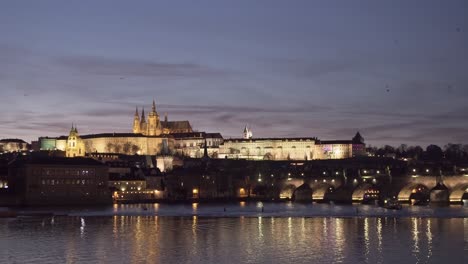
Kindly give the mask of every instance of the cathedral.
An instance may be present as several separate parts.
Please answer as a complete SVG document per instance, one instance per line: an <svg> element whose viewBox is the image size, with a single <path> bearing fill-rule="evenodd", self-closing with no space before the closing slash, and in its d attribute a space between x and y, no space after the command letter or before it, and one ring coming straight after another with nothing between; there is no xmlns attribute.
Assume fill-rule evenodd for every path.
<svg viewBox="0 0 468 264"><path fill-rule="evenodd" d="M133 134L141 134L147 136L158 136L162 134L187 133L193 132L190 123L187 121L168 121L166 114L164 120L165 121L161 121L159 115L156 110L155 102L153 99L152 109L147 118L145 115L144 108L142 109L141 118L138 111L138 106L136 109L133 122Z"/></svg>

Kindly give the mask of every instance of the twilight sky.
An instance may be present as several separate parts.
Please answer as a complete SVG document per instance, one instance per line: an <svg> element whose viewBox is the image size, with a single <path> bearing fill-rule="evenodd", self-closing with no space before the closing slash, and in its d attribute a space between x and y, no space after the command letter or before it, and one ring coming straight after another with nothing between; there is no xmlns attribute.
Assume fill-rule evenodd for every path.
<svg viewBox="0 0 468 264"><path fill-rule="evenodd" d="M0 0L0 138L22 138L29 141L42 136L67 135L72 122L77 123L81 134L108 132L130 132L135 106L149 108L154 97L161 117L167 112L170 120L190 120L195 130L222 133L224 137L240 137L245 124L251 125L255 137L274 137L315 136L322 139L350 139L359 129L369 145L406 143L412 145L468 143L468 0L434 1L426 0L358 1L275 1L271 0L201 1L94 1L14 1Z"/></svg>

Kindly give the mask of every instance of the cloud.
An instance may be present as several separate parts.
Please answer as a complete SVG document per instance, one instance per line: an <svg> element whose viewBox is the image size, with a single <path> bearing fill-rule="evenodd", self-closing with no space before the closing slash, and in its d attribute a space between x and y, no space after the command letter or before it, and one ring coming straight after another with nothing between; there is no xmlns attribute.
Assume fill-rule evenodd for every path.
<svg viewBox="0 0 468 264"><path fill-rule="evenodd" d="M226 72L218 69L214 69L207 66L194 63L172 63L149 61L130 59L108 58L93 56L70 56L58 58L56 61L61 65L80 72L96 75L108 75L119 76L123 78L130 76L147 77L214 77L226 74Z"/></svg>

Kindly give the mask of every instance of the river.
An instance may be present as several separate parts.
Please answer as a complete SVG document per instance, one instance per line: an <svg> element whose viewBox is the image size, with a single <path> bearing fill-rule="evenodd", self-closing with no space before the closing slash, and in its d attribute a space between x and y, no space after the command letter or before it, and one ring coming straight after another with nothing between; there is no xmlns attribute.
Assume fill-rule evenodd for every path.
<svg viewBox="0 0 468 264"><path fill-rule="evenodd" d="M50 211L63 216L28 216L0 219L0 263L468 263L468 208L463 206L437 207L422 207L408 206L399 211L393 211L371 206L334 205L322 204L305 205L289 203L237 203L233 204L151 204L117 205L99 208L75 208L71 209L57 208L23 209L23 214Z"/></svg>

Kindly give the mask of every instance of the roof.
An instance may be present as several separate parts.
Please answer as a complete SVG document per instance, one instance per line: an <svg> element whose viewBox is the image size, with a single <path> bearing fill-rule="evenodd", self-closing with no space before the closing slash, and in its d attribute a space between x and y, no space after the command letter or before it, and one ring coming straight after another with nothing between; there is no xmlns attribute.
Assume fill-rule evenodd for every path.
<svg viewBox="0 0 468 264"><path fill-rule="evenodd" d="M234 138L226 139L225 141L229 142L232 141L241 142L260 141L272 140L279 141L315 141L318 139L309 137L301 138L297 137L299 138L254 138L250 139L240 138Z"/></svg>
<svg viewBox="0 0 468 264"><path fill-rule="evenodd" d="M101 133L99 134L95 134L81 135L80 138L85 139L100 138L119 137L153 137L155 138L162 137L167 138L165 137L171 137L167 135L153 136L147 136L142 134L130 133ZM68 139L68 136L61 136L56 138L58 140L64 140ZM47 139L51 139L53 138L49 138Z"/></svg>
<svg viewBox="0 0 468 264"><path fill-rule="evenodd" d="M190 121L162 121L160 122L163 128L166 128L172 130L185 130L192 131L192 128L189 122Z"/></svg>
<svg viewBox="0 0 468 264"><path fill-rule="evenodd" d="M321 140L316 143L322 145L333 144L350 144L354 143L350 140Z"/></svg>
<svg viewBox="0 0 468 264"><path fill-rule="evenodd" d="M223 139L222 135L219 133L206 133L206 137L209 138L216 138Z"/></svg>
<svg viewBox="0 0 468 264"><path fill-rule="evenodd" d="M221 134L219 133L214 133L196 132L189 132L187 133L174 133L170 134L175 138L177 139L188 138L223 138Z"/></svg>
<svg viewBox="0 0 468 264"><path fill-rule="evenodd" d="M118 173L109 173L109 181L145 181L145 178L139 177L140 176L133 174L135 173L129 173L122 175Z"/></svg>
<svg viewBox="0 0 468 264"><path fill-rule="evenodd" d="M0 143L26 143L27 145L27 142L23 141L25 140L19 139L0 139Z"/></svg>
<svg viewBox="0 0 468 264"><path fill-rule="evenodd" d="M51 165L72 166L103 166L103 167L107 166L102 163L91 158L77 157L72 158L58 157L36 156L30 156L26 157L21 157L16 159L9 164L14 166L31 165Z"/></svg>

